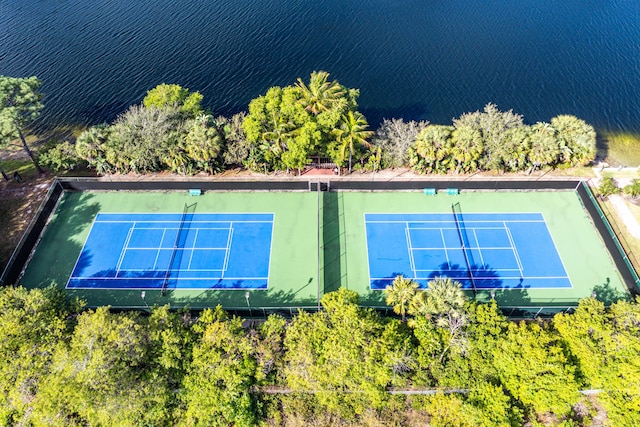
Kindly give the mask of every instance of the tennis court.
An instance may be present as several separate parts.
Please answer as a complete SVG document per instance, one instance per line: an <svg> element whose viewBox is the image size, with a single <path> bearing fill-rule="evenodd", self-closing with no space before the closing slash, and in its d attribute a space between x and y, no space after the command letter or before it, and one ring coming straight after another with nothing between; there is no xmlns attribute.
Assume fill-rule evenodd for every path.
<svg viewBox="0 0 640 427"><path fill-rule="evenodd" d="M52 285L65 289L70 298L79 298L91 307L105 305L121 308L146 308L155 304L198 309L220 305L226 308L251 309L263 307L317 306L318 291L317 234L317 192L208 192L196 198L185 192L168 191L146 192L87 191L64 193L21 280L26 286L43 288Z"/></svg>
<svg viewBox="0 0 640 427"><path fill-rule="evenodd" d="M216 306L253 312L257 309L313 308L322 296L343 286L357 292L363 305L386 308L383 289L400 273L419 282L424 287L432 277L445 276L461 282L480 302L494 298L503 306L565 306L596 293L609 301L627 291L576 191L465 191L452 195L442 192L427 196L421 190L401 191L207 191L195 198L187 191L81 191L63 193L19 282L28 287L64 287L70 298L80 298L90 307L105 305L120 308L147 308L155 304L196 309Z"/></svg>
<svg viewBox="0 0 640 427"><path fill-rule="evenodd" d="M411 214L365 214L369 272L371 289L385 289L398 274L413 279L423 287L427 287L427 282L436 277L449 277L462 283L464 288L472 289L539 288L570 288L571 284L542 214L534 213L462 213L457 203L451 213Z"/></svg>
<svg viewBox="0 0 640 427"><path fill-rule="evenodd" d="M267 289L274 217L273 213L235 213L223 214L190 212L186 205L183 213L170 214L98 213L92 225L89 235L67 284L66 288L139 289Z"/></svg>

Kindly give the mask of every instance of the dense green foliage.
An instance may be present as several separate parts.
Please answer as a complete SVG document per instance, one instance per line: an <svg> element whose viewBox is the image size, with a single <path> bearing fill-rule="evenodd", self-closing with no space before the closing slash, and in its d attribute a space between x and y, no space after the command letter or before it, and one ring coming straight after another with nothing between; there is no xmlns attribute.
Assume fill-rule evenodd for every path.
<svg viewBox="0 0 640 427"><path fill-rule="evenodd" d="M191 92L187 89L175 84L165 84L163 83L150 90L145 97L142 102L145 108L174 108L178 110L187 117L195 117L203 112L201 104L203 97L199 92Z"/></svg>
<svg viewBox="0 0 640 427"><path fill-rule="evenodd" d="M613 178L609 177L604 177L598 187L598 191L602 197L606 197L610 195L616 194L620 192L620 190L617 186Z"/></svg>
<svg viewBox="0 0 640 427"><path fill-rule="evenodd" d="M39 116L43 106L42 100L43 96L39 91L42 82L35 76L24 78L17 78L0 75L0 147L6 145L14 138L19 137L24 150L34 163L39 172L43 172L36 160L27 143L22 130Z"/></svg>
<svg viewBox="0 0 640 427"><path fill-rule="evenodd" d="M329 72L314 71L306 83L299 77L294 85L273 88L249 102L248 111L229 117L215 117L202 107L203 95L174 84L161 84L148 91L141 104L132 106L112 123L89 128L78 137L74 148L69 142L47 144L41 151L40 161L55 172L69 170L86 164L100 173L145 173L167 171L182 174L215 173L231 167L240 167L261 172L283 170L300 172L315 159L328 160L340 167L373 171L385 168L410 167L421 173L471 173L479 171L515 172L586 165L595 159L596 135L593 127L575 116L563 115L552 118L549 123L524 124L523 117L510 111L504 113L490 103L483 110L464 114L453 120L452 125L440 125L397 119L384 119L376 131L370 130L366 118L357 109L358 89L348 88L329 78ZM25 149L31 155L21 130L38 116L43 107L39 80L34 77L19 79L0 76L0 146L19 135Z"/></svg>
<svg viewBox="0 0 640 427"><path fill-rule="evenodd" d="M275 87L268 90L266 94L251 101L248 114L243 122L243 126L247 139L252 145L246 166L257 170L301 169L311 162L311 156L329 157L338 165L351 164L354 156L360 159L364 154L363 149L369 146L368 139L373 133L367 130L368 124L363 115L356 110L359 91L342 86L336 81L329 81L329 73L321 71L312 73L308 85L299 79L295 86Z"/></svg>
<svg viewBox="0 0 640 427"><path fill-rule="evenodd" d="M524 124L522 116L515 114L511 111L501 113L494 104L488 104L482 112L467 113L454 120L452 126L434 125L427 125L417 136L415 144L409 148L410 164L413 169L426 173L471 172L486 170L505 172L530 171L545 167L574 166L586 165L596 157L596 134L592 126L573 116L563 115L552 118L550 123L540 123L530 126Z"/></svg>
<svg viewBox="0 0 640 427"><path fill-rule="evenodd" d="M56 172L70 171L76 169L80 164L80 160L77 155L75 146L67 141L61 142L53 140L41 147L38 153L38 161L40 165Z"/></svg>
<svg viewBox="0 0 640 427"><path fill-rule="evenodd" d="M113 173L146 173L166 170L182 174L189 174L201 172L213 173L221 169L224 161L222 154L224 146L241 143L244 136L238 137L238 124L232 125L237 119L214 118L203 111L201 105L202 95L196 92L192 93L177 85L162 84L148 92L141 105L134 105L118 117L113 124L96 126L88 129L76 139L76 156L93 168L100 174ZM45 158L48 164L59 170L58 165L62 156L57 152L46 150Z"/></svg>
<svg viewBox="0 0 640 427"><path fill-rule="evenodd" d="M422 292L408 279L398 278L386 293L396 312L408 314L408 321L383 317L370 309L359 307L355 292L344 289L323 296L321 312L301 312L289 321L276 315L257 325L246 328L240 318L228 316L222 309L206 310L194 319L186 312L174 312L165 307L154 307L148 315L110 312L107 308L80 312L81 305L67 303L59 290L0 289L0 425L67 426L132 426L377 425L488 426L548 425L553 426L589 426L596 417L600 425L631 426L640 424L640 304L620 300L607 308L593 297L582 301L575 313L558 315L550 322L510 322L500 313L495 302L484 304L467 301L457 282L437 278ZM438 389L436 394L395 394ZM597 389L598 393L589 397L578 390Z"/></svg>

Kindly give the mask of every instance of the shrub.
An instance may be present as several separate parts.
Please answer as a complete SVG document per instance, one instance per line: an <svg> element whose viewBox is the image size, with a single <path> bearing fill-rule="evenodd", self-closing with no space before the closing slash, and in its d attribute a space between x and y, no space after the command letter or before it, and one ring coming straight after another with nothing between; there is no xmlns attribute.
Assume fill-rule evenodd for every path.
<svg viewBox="0 0 640 427"><path fill-rule="evenodd" d="M612 177L605 177L602 182L598 188L598 190L601 196L606 197L610 195L616 194L620 191Z"/></svg>
<svg viewBox="0 0 640 427"><path fill-rule="evenodd" d="M77 156L75 146L67 141L62 142L56 141L49 141L40 151L38 159L40 164L45 167L50 169L54 172L70 171L78 167L81 159Z"/></svg>

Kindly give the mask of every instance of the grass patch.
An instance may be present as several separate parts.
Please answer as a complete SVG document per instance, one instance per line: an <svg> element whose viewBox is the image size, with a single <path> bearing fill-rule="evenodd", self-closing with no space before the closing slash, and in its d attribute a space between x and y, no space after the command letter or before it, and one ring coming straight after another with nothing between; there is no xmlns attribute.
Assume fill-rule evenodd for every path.
<svg viewBox="0 0 640 427"><path fill-rule="evenodd" d="M632 179L636 179L640 178L640 170L632 170L624 169L620 171L615 171L607 170L602 173L602 177L608 177L616 179L625 178Z"/></svg>
<svg viewBox="0 0 640 427"><path fill-rule="evenodd" d="M596 175L593 170L592 166L577 166L577 167L562 169L556 169L550 172L550 175L556 176L579 177L587 177L591 178L596 177Z"/></svg>
<svg viewBox="0 0 640 427"><path fill-rule="evenodd" d="M635 167L640 166L640 134L617 132L601 132L599 144L599 157L603 158L603 160L611 165L616 166L623 165L621 166Z"/></svg>
<svg viewBox="0 0 640 427"><path fill-rule="evenodd" d="M628 256L636 272L640 271L640 259L637 255L640 254L640 240L635 238L628 233L625 224L619 216L617 211L608 200L600 202L606 215ZM637 220L640 222L640 207L630 203L627 204Z"/></svg>
<svg viewBox="0 0 640 427"><path fill-rule="evenodd" d="M34 164L30 159L25 159L20 158L14 159L4 160L0 161L0 166L11 179L13 174L13 173L17 171L23 179L35 178L38 174Z"/></svg>
<svg viewBox="0 0 640 427"><path fill-rule="evenodd" d="M629 208L638 222L639 224L640 222L640 206L637 205L633 203L628 203Z"/></svg>

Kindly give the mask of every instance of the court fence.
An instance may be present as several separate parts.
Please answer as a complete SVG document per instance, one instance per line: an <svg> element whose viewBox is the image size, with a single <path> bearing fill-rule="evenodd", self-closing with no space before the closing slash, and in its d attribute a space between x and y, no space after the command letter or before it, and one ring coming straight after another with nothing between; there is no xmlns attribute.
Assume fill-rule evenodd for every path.
<svg viewBox="0 0 640 427"><path fill-rule="evenodd" d="M54 179L52 184L17 245L8 261L6 266L0 277L0 286L7 284L15 284L20 275L40 237L64 190L63 187L58 179Z"/></svg>
<svg viewBox="0 0 640 427"><path fill-rule="evenodd" d="M448 188L471 191L566 190L574 190L579 186L581 181L576 179L562 180L479 180L468 181L458 180L416 180L362 181L323 177L316 179L263 180L229 180L221 179L217 180L153 181L123 181L117 180L111 181L97 178L77 177L65 177L58 180L66 191L112 190L117 191L173 191L196 189L204 191L315 191L319 184L322 190L361 191L406 191L417 190L421 191L425 188L432 188L442 191Z"/></svg>
<svg viewBox="0 0 640 427"><path fill-rule="evenodd" d="M590 215L594 224L605 244L630 293L635 296L640 294L640 279L625 250L620 240L621 236L616 233L607 218L600 205L593 194L587 183L583 181L577 188L577 192L581 199L584 206Z"/></svg>
<svg viewBox="0 0 640 427"><path fill-rule="evenodd" d="M457 180L365 181L343 180L330 180L325 177L319 180L246 181L230 180L201 181L197 180L175 181L112 181L101 179L80 177L76 178L67 177L55 179L40 206L15 249L0 278L0 285L11 285L17 282L51 215L54 211L64 191L186 191L197 189L204 191L390 191L421 191L427 188L443 189L452 188L470 191L494 191L571 190L576 191L599 233L630 292L634 295L640 294L640 279L620 241L621 237L614 230L586 182L574 179L564 180L517 180L509 181L501 180L469 181ZM502 307L504 313L513 318L530 318L550 316L558 312L574 310L574 306L555 307L549 306ZM299 307L285 307L276 309L264 308L255 308L249 314L252 318L259 310L263 316L273 312L293 314L298 311ZM303 308L309 311L317 310L318 306ZM387 308L377 307L380 311L389 312ZM322 202L319 202L319 212L323 209Z"/></svg>
<svg viewBox="0 0 640 427"><path fill-rule="evenodd" d="M560 313L572 313L578 308L578 304L567 304L559 306L547 305L521 306L513 306L501 305L499 308L503 314L512 320L522 320L549 319ZM227 312L245 319L264 319L273 314L278 314L286 318L291 318L303 311L309 313L313 313L323 309L319 306L281 307L254 307L249 310L245 307L233 308L235 307L225 308ZM388 306L367 306L383 316L388 317L401 318ZM141 306L137 309L144 310L145 307ZM199 310L194 309L194 315ZM122 309L127 310L124 306Z"/></svg>

